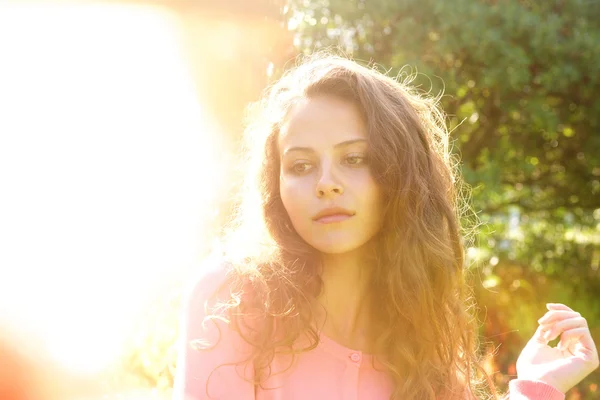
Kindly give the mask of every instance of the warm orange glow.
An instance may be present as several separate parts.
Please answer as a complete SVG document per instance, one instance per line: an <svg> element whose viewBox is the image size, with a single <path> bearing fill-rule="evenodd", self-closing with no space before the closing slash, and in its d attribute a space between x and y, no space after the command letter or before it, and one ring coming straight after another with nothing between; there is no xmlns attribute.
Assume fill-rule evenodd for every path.
<svg viewBox="0 0 600 400"><path fill-rule="evenodd" d="M117 357L123 344L124 334L139 309L159 283L175 271L184 271L196 263L203 236L202 223L215 199L214 189L220 180L222 143L200 106L181 42L179 22L172 14L157 8L96 4L2 3L0 7L0 186L3 194L0 198L0 264L3 272L0 282L0 319L35 335L58 361L77 372L95 372Z"/></svg>

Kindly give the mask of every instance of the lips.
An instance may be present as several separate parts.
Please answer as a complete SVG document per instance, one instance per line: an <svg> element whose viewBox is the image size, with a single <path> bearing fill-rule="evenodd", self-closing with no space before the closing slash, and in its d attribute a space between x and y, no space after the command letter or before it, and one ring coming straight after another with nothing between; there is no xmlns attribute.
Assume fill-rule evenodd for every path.
<svg viewBox="0 0 600 400"><path fill-rule="evenodd" d="M340 222L348 219L352 217L355 213L349 210L343 208L337 207L330 207L322 210L313 217L313 221L320 223L326 224Z"/></svg>

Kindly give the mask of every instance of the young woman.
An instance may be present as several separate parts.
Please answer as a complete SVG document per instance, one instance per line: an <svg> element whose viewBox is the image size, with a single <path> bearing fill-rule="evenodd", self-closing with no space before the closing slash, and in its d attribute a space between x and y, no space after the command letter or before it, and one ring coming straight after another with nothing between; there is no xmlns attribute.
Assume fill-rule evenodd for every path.
<svg viewBox="0 0 600 400"><path fill-rule="evenodd" d="M207 265L190 296L185 313L175 387L176 400L221 399L251 400L300 399L356 400L411 399L473 399L495 394L478 363L471 302L465 283L458 183L443 116L434 99L425 98L406 85L341 57L316 57L290 71L272 87L261 104L259 116L247 129L249 148L248 178L225 260ZM556 400L598 366L598 354L584 319L576 312L561 304L549 304L537 330L517 361L518 378L510 382L510 399ZM560 335L562 340L556 349L546 344Z"/></svg>

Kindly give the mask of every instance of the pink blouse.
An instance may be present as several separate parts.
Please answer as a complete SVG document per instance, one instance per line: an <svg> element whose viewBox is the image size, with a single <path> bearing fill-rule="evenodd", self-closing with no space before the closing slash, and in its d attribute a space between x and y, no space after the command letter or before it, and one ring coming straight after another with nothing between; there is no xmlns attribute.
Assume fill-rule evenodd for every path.
<svg viewBox="0 0 600 400"><path fill-rule="evenodd" d="M256 390L248 380L253 376L253 368L232 365L247 358L251 347L223 321L202 323L205 313L204 304L219 286L226 281L226 268L217 265L204 271L191 292L184 311L173 400L203 400L207 399L226 400L317 400L321 399L336 400L388 400L392 391L392 382L385 373L373 367L372 356L343 346L324 335L320 335L320 342L315 349L295 356L293 365L289 356L277 355L271 365L271 374L262 387ZM542 382L515 380L510 382L510 400L563 400L565 396L559 390ZM194 350L189 343L196 339L202 339L215 346L207 350ZM222 301L227 294L226 290L217 296Z"/></svg>

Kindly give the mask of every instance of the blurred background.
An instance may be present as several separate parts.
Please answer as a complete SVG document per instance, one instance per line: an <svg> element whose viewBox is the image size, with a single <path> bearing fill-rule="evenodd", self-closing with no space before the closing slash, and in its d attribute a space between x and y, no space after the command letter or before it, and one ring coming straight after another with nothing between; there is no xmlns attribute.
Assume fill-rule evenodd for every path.
<svg viewBox="0 0 600 400"><path fill-rule="evenodd" d="M356 59L377 64L394 75L418 74L414 84L433 94L444 93L442 100L466 182L471 186L473 208L482 223L467 250L471 279L480 309L482 345L488 370L502 390L516 373L515 360L550 302L564 302L584 314L597 344L600 338L600 2L591 0L367 0L160 0L64 1L2 0L0 10L0 399L104 399L169 398L175 365L175 351L181 294L212 246L233 206L232 195L240 177L235 167L246 107L300 55L335 45ZM598 370L566 395L568 400L600 398Z"/></svg>

